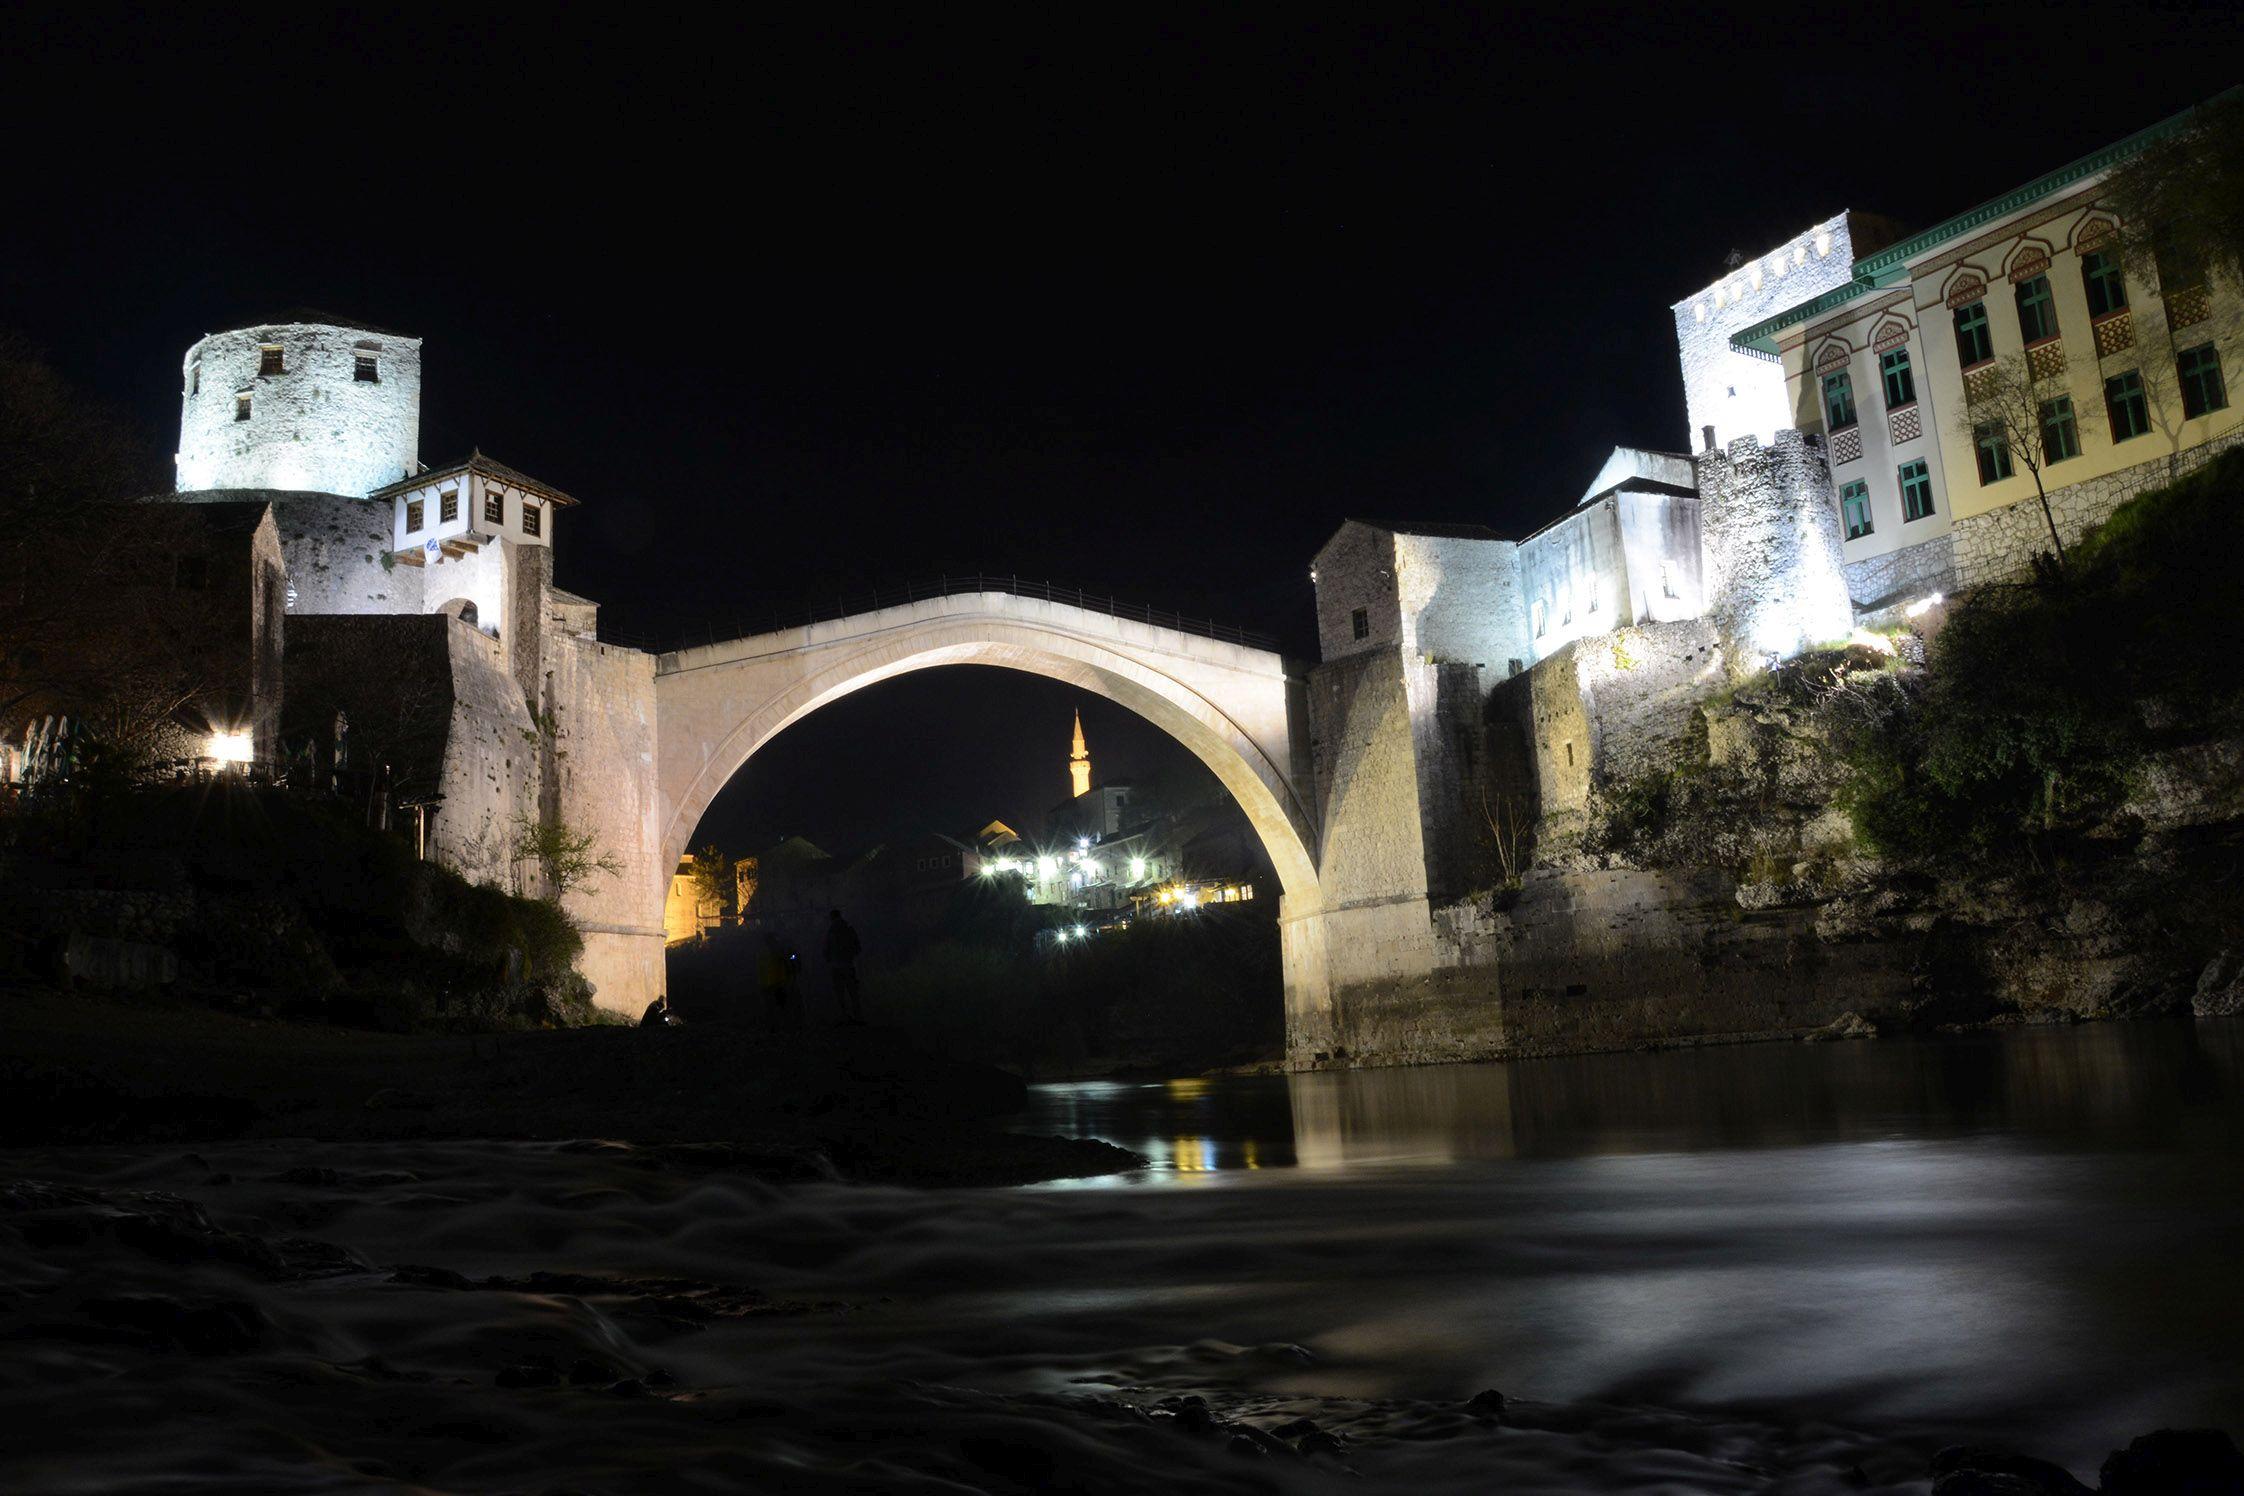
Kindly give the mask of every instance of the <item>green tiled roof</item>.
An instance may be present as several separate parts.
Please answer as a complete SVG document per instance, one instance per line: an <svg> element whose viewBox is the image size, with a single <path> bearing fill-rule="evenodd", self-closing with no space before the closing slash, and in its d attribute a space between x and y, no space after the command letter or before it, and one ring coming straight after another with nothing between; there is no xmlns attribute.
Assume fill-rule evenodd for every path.
<svg viewBox="0 0 2244 1496"><path fill-rule="evenodd" d="M1812 319L1868 291L1905 281L1908 262L1941 244L2007 216L2113 166L2153 142L2173 134L2204 105L2200 103L1860 260L1853 265L1852 281L1731 335L1733 349L1772 355L1776 353L1775 336L1783 330ZM2207 103L2244 93L2244 87L2231 87Z"/></svg>

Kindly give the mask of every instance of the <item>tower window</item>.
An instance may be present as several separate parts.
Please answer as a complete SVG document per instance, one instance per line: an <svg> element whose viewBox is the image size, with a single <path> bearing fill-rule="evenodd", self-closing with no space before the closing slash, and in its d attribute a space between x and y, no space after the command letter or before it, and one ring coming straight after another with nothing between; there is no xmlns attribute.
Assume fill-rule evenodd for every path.
<svg viewBox="0 0 2244 1496"><path fill-rule="evenodd" d="M238 421L248 421L251 417L251 407L252 397L248 394L237 394L234 419Z"/></svg>
<svg viewBox="0 0 2244 1496"><path fill-rule="evenodd" d="M459 498L456 490L441 490L439 498L440 522L447 524L457 520L459 511Z"/></svg>
<svg viewBox="0 0 2244 1496"><path fill-rule="evenodd" d="M2063 396L2042 402L2039 409L2042 441L2045 463L2052 464L2081 455L2075 414L2071 398Z"/></svg>
<svg viewBox="0 0 2244 1496"><path fill-rule="evenodd" d="M2131 370L2105 381L2105 395L2113 442L2117 443L2145 434L2150 428L2145 394L2139 372Z"/></svg>
<svg viewBox="0 0 2244 1496"><path fill-rule="evenodd" d="M1858 480L1848 483L1841 491L1840 496L1846 539L1852 540L1871 534L1873 529L1867 481Z"/></svg>
<svg viewBox="0 0 2244 1496"><path fill-rule="evenodd" d="M1964 367L1969 368L1990 360L1993 356L1989 322L1983 301L1976 301L1957 309L1954 315L1954 325L1959 358Z"/></svg>
<svg viewBox="0 0 2244 1496"><path fill-rule="evenodd" d="M1368 608L1357 608L1351 614L1352 639L1361 640L1369 636L1368 616Z"/></svg>
<svg viewBox="0 0 2244 1496"><path fill-rule="evenodd" d="M201 370L201 362L199 356L190 367L189 394L194 395L199 394Z"/></svg>
<svg viewBox="0 0 2244 1496"><path fill-rule="evenodd" d="M378 366L376 356L369 352L356 352L354 356L354 382L379 382Z"/></svg>
<svg viewBox="0 0 2244 1496"><path fill-rule="evenodd" d="M2000 421L1979 423L1974 429L1974 439L1980 483L1987 486L2011 477L2013 473L2012 455L2006 428Z"/></svg>
<svg viewBox="0 0 2244 1496"><path fill-rule="evenodd" d="M2041 274L2023 282L2016 287L2015 294L2023 342L2030 345L2058 336L2058 331L2052 294L2047 276Z"/></svg>
<svg viewBox="0 0 2244 1496"><path fill-rule="evenodd" d="M541 532L542 506L526 501L522 507L522 518L521 527L523 535L532 536L539 536Z"/></svg>
<svg viewBox="0 0 2244 1496"><path fill-rule="evenodd" d="M259 375L279 375L285 373L283 349L281 345L261 345Z"/></svg>
<svg viewBox="0 0 2244 1496"><path fill-rule="evenodd" d="M1881 359L1881 370L1886 404L1889 410L1912 404L1915 400L1912 368L1908 349L1904 347L1885 353Z"/></svg>
<svg viewBox="0 0 2244 1496"><path fill-rule="evenodd" d="M1852 393L1850 376L1845 370L1824 377L1823 393L1829 429L1834 432L1854 427L1857 423L1857 413Z"/></svg>
<svg viewBox="0 0 2244 1496"><path fill-rule="evenodd" d="M425 514L424 502L418 499L407 500L405 507L405 525L406 533L411 534L423 529Z"/></svg>
<svg viewBox="0 0 2244 1496"><path fill-rule="evenodd" d="M1905 522L1929 517L1934 511L1933 487L1929 475L1929 465L1924 459L1918 459L1898 468Z"/></svg>
<svg viewBox="0 0 2244 1496"><path fill-rule="evenodd" d="M2205 344L2182 352L2177 360L2185 418L2192 418L2227 407L2225 387L2217 354L2212 344Z"/></svg>
<svg viewBox="0 0 2244 1496"><path fill-rule="evenodd" d="M2082 273L2090 312L2093 317L2100 317L2128 308L2128 302L2123 272L2117 255L2109 251L2096 251L2086 256L2082 263Z"/></svg>

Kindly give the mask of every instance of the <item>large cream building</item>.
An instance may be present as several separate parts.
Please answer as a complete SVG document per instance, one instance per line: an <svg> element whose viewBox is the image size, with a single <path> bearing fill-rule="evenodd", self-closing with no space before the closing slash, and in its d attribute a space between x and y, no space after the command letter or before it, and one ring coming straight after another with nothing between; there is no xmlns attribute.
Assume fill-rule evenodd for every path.
<svg viewBox="0 0 2244 1496"><path fill-rule="evenodd" d="M2038 416L2033 442L2059 537L2069 544L2135 492L2163 482L2234 440L2242 418L2228 391L2237 356L2239 294L2217 277L2168 266L2147 274L2120 252L2127 230L2103 195L2110 174L2145 145L2186 125L2185 113L2113 144L1854 262L1847 282L1797 302L1731 334L1734 350L1782 368L1793 424L1826 440L1851 592L1858 608L1872 609L1944 589L2018 576L2052 543L2032 474L1990 417L2006 370L2020 370Z"/></svg>

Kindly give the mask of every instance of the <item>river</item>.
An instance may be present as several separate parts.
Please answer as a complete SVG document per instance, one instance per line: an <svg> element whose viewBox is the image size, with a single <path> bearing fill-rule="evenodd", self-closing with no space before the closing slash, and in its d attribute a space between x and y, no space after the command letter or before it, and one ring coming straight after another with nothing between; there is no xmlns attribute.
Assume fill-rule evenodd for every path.
<svg viewBox="0 0 2244 1496"><path fill-rule="evenodd" d="M2243 1023L2143 1022L1916 1041L1775 1045L1307 1076L1037 1086L1021 1129L1100 1135L1149 1155L1145 1171L1025 1189L929 1192L676 1174L614 1147L439 1142L17 1152L9 1172L81 1190L111 1211L178 1196L245 1237L332 1241L356 1256L294 1274L97 1240L106 1294L234 1303L249 1329L206 1346L160 1324L139 1340L34 1336L0 1359L0 1416L35 1435L14 1454L21 1488L164 1489L183 1471L212 1489L685 1490L1915 1491L1940 1444L2002 1441L2068 1464L2091 1484L2104 1453L2157 1426L2244 1426ZM0 1232L0 1269L15 1293L55 1281L53 1262ZM1336 1446L1307 1458L1236 1436L1306 1417ZM1201 1413L1145 1418L1162 1397L1197 1396L1227 1433L1192 1433ZM1466 1412L1465 1399L1493 1387L1510 1400L1500 1417ZM398 1263L444 1270L399 1283Z"/></svg>

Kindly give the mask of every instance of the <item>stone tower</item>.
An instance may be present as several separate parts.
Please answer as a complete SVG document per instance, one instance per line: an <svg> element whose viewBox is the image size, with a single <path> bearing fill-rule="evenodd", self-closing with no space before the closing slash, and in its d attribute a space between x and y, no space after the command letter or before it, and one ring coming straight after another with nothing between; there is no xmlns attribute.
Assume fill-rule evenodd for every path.
<svg viewBox="0 0 2244 1496"><path fill-rule="evenodd" d="M1821 439L1785 428L1766 447L1749 436L1731 442L1726 450L1696 457L1707 615L1714 623L1732 675L1751 673L1819 645L1848 639L1854 622L1843 566L1842 541L1831 476Z"/></svg>
<svg viewBox="0 0 2244 1496"><path fill-rule="evenodd" d="M207 335L188 349L183 365L182 424L176 460L176 488L182 494L223 488L330 493L358 499L417 470L421 340L309 312Z"/></svg>
<svg viewBox="0 0 2244 1496"><path fill-rule="evenodd" d="M1091 787L1091 767L1079 710L1075 715L1073 744L1069 766L1073 797L1080 797L1088 793Z"/></svg>

